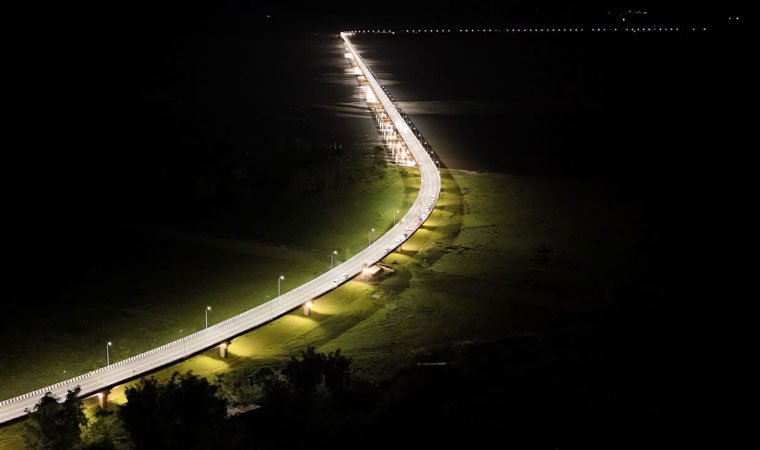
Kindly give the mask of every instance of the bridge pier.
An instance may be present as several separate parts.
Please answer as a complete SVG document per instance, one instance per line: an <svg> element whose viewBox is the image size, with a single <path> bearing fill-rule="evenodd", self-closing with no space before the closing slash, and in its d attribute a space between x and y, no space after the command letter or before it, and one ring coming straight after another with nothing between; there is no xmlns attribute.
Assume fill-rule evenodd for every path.
<svg viewBox="0 0 760 450"><path fill-rule="evenodd" d="M233 340L229 340L229 341L222 342L219 346L219 353L221 358L226 358L227 356L228 351L228 346L231 345L232 341Z"/></svg>
<svg viewBox="0 0 760 450"><path fill-rule="evenodd" d="M313 306L313 302L311 301L306 301L302 306L304 316L309 316L312 308Z"/></svg>
<svg viewBox="0 0 760 450"><path fill-rule="evenodd" d="M100 408L104 410L107 409L108 403L108 397L111 392L110 389L105 389L97 394L98 400L98 404Z"/></svg>

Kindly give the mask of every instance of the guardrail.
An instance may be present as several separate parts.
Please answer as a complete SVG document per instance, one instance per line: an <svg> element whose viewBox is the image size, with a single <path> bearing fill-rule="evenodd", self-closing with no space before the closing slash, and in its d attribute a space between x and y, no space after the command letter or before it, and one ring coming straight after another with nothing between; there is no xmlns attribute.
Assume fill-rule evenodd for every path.
<svg viewBox="0 0 760 450"><path fill-rule="evenodd" d="M361 271L367 261L374 263L380 260L408 239L422 224L430 214L440 192L440 175L428 151L411 130L408 118L403 117L351 43L345 32L341 36L397 130L412 154L420 171L421 187L415 202L399 222L373 243L343 263L303 284L271 300L202 330L134 356L57 383L0 402L0 424L25 416L41 397L50 392L61 399L70 389L81 387L81 397L94 394L187 358L247 332L293 310L307 301L312 300L334 289L345 281L333 283L340 273L348 273L353 277Z"/></svg>

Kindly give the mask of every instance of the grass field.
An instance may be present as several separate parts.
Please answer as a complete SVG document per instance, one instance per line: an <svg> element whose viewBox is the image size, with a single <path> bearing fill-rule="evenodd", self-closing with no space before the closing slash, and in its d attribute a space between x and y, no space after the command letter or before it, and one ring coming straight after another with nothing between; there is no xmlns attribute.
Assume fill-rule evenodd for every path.
<svg viewBox="0 0 760 450"><path fill-rule="evenodd" d="M175 370L191 370L208 375L223 373L233 367L277 365L310 344L325 352L339 347L354 359L357 371L364 376L376 380L425 353L449 344L495 339L527 333L536 334L585 325L607 306L606 290L626 268L612 263L637 245L637 231L631 226L627 234L605 232L606 228L624 230L625 210L591 189L572 182L556 182L533 178L451 171L444 174L444 190L435 211L422 229L384 261L397 269L395 273L379 283L351 282L316 301L313 316L305 317L298 311L235 340L228 359L220 359L213 351L163 371L164 376ZM409 171L402 178L407 191L414 192L419 180Z"/></svg>
<svg viewBox="0 0 760 450"><path fill-rule="evenodd" d="M324 352L338 348L354 359L354 367L360 376L378 380L413 360L445 358L439 350L451 345L530 334L539 335L570 327L583 327L608 306L607 291L626 270L624 262L637 245L640 231L631 222L626 209L590 184L509 175L443 171L443 193L430 219L401 249L385 259L397 272L379 283L350 282L315 302L312 316L306 318L298 310L233 341L227 358L222 360L214 349L155 374L161 378L175 371L191 370L211 378L237 368L251 366L277 366L309 344ZM330 236L348 235L350 228L364 222L381 222L398 205L413 197L419 181L412 171L403 171L397 182L385 184L385 201L379 197L366 211L359 205L353 220L340 221L334 210L297 241L305 252L330 230ZM219 284L198 293L198 312L213 292L233 298L274 280L272 276L247 278L242 271L219 278ZM0 430L0 449L18 447L18 423ZM304 278L324 267L324 262L300 269ZM121 387L110 396L113 403L124 401ZM251 257L224 252L225 258L246 260ZM364 234L349 245L360 245ZM235 312L232 303L225 312ZM277 262L256 257L256 261ZM318 205L314 208L324 210L327 205Z"/></svg>
<svg viewBox="0 0 760 450"><path fill-rule="evenodd" d="M331 248L339 249L338 260L366 245L366 227L373 226L380 229L391 224L394 211L403 206L405 194L396 168L389 168L368 177L360 188L323 195L298 210L298 221L278 221L281 238L276 244L192 234L170 229L144 229L130 236L126 251L132 261L111 267L106 264L74 301L49 307L44 311L27 311L22 318L31 332L22 340L6 331L1 331L0 398L6 398L105 365L105 343L112 340L111 361L117 361L201 329L204 325L204 308L210 304L209 322L214 323L262 303L276 294L278 274L284 274L283 290L288 290L329 269ZM124 239L124 234L114 234L114 239Z"/></svg>

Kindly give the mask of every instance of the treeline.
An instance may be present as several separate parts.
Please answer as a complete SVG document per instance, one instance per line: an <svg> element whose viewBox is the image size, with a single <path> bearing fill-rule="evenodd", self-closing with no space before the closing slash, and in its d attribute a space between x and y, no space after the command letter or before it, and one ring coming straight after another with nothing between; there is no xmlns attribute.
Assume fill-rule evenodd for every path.
<svg viewBox="0 0 760 450"><path fill-rule="evenodd" d="M84 416L81 401L72 391L62 404L48 396L42 399L26 422L26 441L32 449L261 449L290 448L371 449L406 448L495 448L534 449L565 448L720 448L720 443L736 444L741 437L737 411L697 409L698 402L710 400L710 394L693 385L676 383L640 361L653 347L643 346L631 328L617 323L613 326L509 337L495 342L448 345L419 354L412 362L381 381L369 382L358 375L364 369L339 350L323 354L310 347L276 367L242 367L211 382L192 373L176 374L168 380L144 379L126 390L127 404ZM257 409L229 417L228 411L242 411L255 405Z"/></svg>
<svg viewBox="0 0 760 450"><path fill-rule="evenodd" d="M286 423L293 423L289 413L297 409L303 415L317 403L353 408L372 389L369 384L354 378L351 373L351 360L338 350L326 354L317 352L310 346L298 356L294 356L280 369L265 367L234 372L227 376L219 376L214 383L191 372L181 374L176 372L167 380L146 377L124 391L127 402L121 406L97 410L91 419L86 416L79 388L71 391L60 401L48 392L30 412L24 428L24 440L28 448L56 450L81 449L192 449L227 448L259 448L260 443L274 438L251 433L245 423L228 419L228 407L261 403L274 414Z"/></svg>

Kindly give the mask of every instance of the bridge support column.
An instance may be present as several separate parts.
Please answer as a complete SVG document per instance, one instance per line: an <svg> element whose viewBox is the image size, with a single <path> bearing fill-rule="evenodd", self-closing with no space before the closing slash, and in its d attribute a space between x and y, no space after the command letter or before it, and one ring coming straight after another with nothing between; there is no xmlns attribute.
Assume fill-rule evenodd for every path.
<svg viewBox="0 0 760 450"><path fill-rule="evenodd" d="M313 306L313 302L311 301L306 301L308 302L304 303L302 307L304 316L309 316L312 308Z"/></svg>
<svg viewBox="0 0 760 450"><path fill-rule="evenodd" d="M227 350L232 341L230 340L231 341L226 341L222 343L219 345L219 349L220 357L222 358L226 358L227 356Z"/></svg>
<svg viewBox="0 0 760 450"><path fill-rule="evenodd" d="M110 389L105 389L97 394L98 399L98 403L101 409L107 409L108 403L108 397L110 393Z"/></svg>

